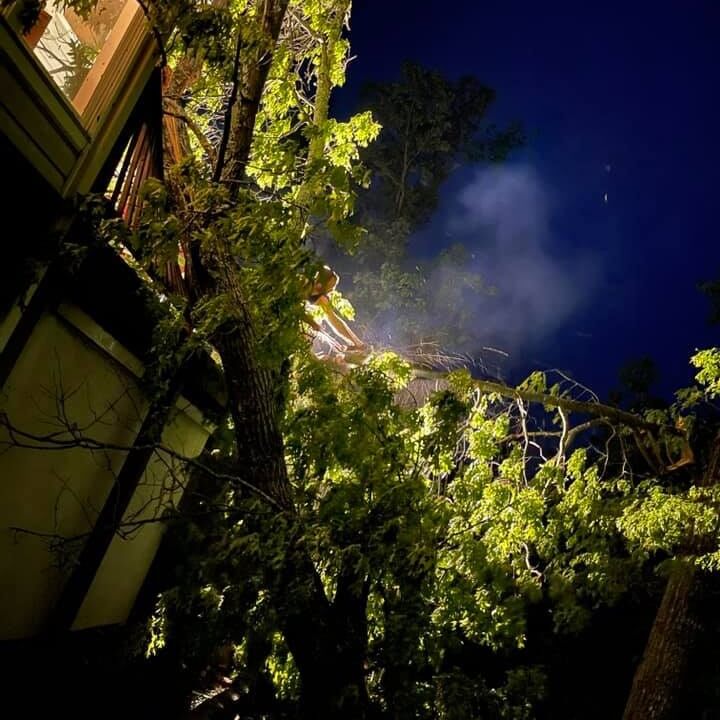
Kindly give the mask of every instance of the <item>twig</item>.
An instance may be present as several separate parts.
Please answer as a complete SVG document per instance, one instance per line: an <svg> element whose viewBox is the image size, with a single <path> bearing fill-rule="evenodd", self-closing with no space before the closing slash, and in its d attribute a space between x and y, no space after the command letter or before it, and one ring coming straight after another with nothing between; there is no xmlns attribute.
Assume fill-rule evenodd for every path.
<svg viewBox="0 0 720 720"><path fill-rule="evenodd" d="M52 450L61 451L79 448L94 451L106 450L110 451L127 452L150 449L158 453L163 453L214 478L240 484L278 509L283 509L279 503L261 489L238 476L217 472L196 459L189 458L162 444L129 446L120 444L103 442L79 433L77 429L70 424L64 431L39 435L24 431L11 423L6 413L0 413L0 426L7 430L10 440L1 443L8 446L34 450L48 451Z"/></svg>

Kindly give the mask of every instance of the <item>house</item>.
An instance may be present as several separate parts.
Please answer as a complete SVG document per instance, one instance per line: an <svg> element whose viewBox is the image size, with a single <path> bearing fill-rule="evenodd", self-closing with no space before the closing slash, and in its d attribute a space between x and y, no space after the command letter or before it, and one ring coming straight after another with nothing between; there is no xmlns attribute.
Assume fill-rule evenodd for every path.
<svg viewBox="0 0 720 720"><path fill-rule="evenodd" d="M88 18L80 18L57 2L48 2L34 26L24 34L21 21L22 2L12 4L0 14L0 159L3 168L2 209L4 220L0 274L0 641L121 623L128 617L161 541L163 513L177 505L184 491L185 462L200 455L213 426L209 416L217 406L216 394L203 385L210 372L191 370L162 431L162 450L138 447L149 403L143 360L153 341L157 301L116 250L93 241L78 218L77 205L90 193L104 193L115 212L129 223L137 222L141 207L140 188L145 178L162 173L162 115L158 44L141 7L135 0L102 0ZM80 250L75 264L58 261L58 236Z"/></svg>

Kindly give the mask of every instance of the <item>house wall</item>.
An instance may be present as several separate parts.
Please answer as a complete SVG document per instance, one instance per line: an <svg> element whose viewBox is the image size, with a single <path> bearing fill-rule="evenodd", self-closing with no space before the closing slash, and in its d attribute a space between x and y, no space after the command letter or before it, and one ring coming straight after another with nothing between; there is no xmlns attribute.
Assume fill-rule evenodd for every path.
<svg viewBox="0 0 720 720"><path fill-rule="evenodd" d="M163 524L153 523L142 527L128 537L115 536L71 629L79 629L111 623L122 623L128 616L160 544L164 530ZM164 507L176 506L182 496L183 473L176 460L163 454L152 459L136 492L126 515L126 520L139 521L159 517ZM196 409L185 401L181 401L184 407L178 406L176 415L164 430L162 443L185 457L193 458L198 456L206 443L209 434Z"/></svg>
<svg viewBox="0 0 720 720"><path fill-rule="evenodd" d="M72 561L99 513L127 454L122 449L132 445L148 406L138 381L143 364L76 306L61 304L57 311L42 314L0 393L0 410L16 428L33 435L69 440L68 424L106 447L92 450L80 448L49 449L49 442L10 435L6 428L0 428L0 639L28 637L43 631L73 567ZM124 526L110 545L73 625L76 629L125 621L160 543L163 524L154 523ZM126 524L159 517L164 509L180 501L184 475L177 461L166 455L153 457L123 519ZM175 414L163 432L163 443L176 452L191 458L200 454L210 431L198 410L181 397Z"/></svg>

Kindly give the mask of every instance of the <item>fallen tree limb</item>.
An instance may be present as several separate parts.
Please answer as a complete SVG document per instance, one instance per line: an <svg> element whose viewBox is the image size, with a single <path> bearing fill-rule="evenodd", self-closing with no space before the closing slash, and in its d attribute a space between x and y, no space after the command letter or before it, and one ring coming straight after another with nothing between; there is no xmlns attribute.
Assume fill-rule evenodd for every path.
<svg viewBox="0 0 720 720"><path fill-rule="evenodd" d="M509 385L496 381L472 379L472 384L480 391L487 394L497 394L503 397L557 408L568 412L592 416L609 420L628 427L655 431L662 430L669 431L677 435L683 435L682 431L670 424L651 423L640 416L603 403L576 400L564 396L524 389ZM448 373L416 368L413 373L417 378L434 380L447 378Z"/></svg>

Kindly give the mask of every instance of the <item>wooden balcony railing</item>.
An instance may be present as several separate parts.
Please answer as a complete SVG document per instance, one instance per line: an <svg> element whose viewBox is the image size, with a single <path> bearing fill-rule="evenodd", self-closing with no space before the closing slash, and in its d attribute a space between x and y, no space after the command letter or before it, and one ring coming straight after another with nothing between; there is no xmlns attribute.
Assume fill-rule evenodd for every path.
<svg viewBox="0 0 720 720"><path fill-rule="evenodd" d="M143 209L142 190L145 183L149 178L163 178L162 103L160 80L160 73L157 69L151 78L113 152L109 157L106 167L99 177L96 191L103 192L110 201L117 214L124 219L130 228L136 228L141 218Z"/></svg>

